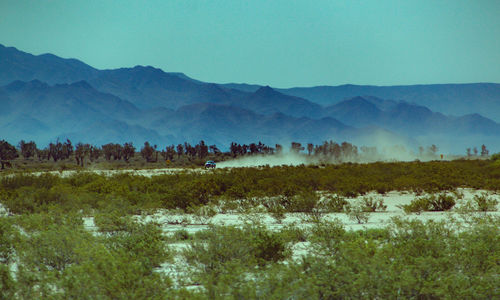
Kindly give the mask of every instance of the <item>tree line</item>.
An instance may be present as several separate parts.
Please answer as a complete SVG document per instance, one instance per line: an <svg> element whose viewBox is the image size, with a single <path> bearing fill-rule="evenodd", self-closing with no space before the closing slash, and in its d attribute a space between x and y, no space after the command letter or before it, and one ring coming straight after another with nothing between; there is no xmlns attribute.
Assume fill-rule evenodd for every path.
<svg viewBox="0 0 500 300"><path fill-rule="evenodd" d="M246 144L240 144L232 141L229 147L229 151L223 152L215 145L208 145L202 140L194 146L187 142L169 145L160 150L156 144L150 144L147 140L138 152L132 141L123 144L115 143L110 143L99 146L79 142L75 146L68 138L64 141L56 140L44 148L38 148L34 141L27 142L22 140L18 143L17 148L4 140L0 140L0 160L2 170L6 166L10 166L10 161L21 155L24 159L36 158L40 161L47 160L56 162L60 160L74 159L77 165L84 166L85 161L95 162L102 157L107 161L122 161L129 162L137 153L147 162L157 162L161 159L168 161L174 161L181 158L185 158L190 161L198 159L202 160L208 157L221 160L225 157L237 158L242 156L262 154L269 155L283 153L283 147L280 143L272 147L261 142ZM331 140L317 145L310 143L304 146L298 142L290 142L290 152L297 154L301 153L330 161L340 162L345 161L355 161L361 156L375 157L378 153L376 147L359 147L347 142L338 143ZM436 157L439 149L435 144L425 148L420 146L418 156L427 156ZM478 156L478 151L475 146L473 149L467 148L467 157ZM489 151L483 143L480 154L484 157L489 155ZM405 148L401 146L395 146L391 151L407 152Z"/></svg>

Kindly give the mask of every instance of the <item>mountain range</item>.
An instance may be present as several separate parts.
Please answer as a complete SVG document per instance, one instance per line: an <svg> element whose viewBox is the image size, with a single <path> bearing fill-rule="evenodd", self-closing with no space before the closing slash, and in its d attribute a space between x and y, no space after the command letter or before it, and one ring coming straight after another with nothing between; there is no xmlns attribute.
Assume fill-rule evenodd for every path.
<svg viewBox="0 0 500 300"><path fill-rule="evenodd" d="M216 84L195 80L182 73L168 72L149 66L140 66L110 70L99 70L75 59L66 59L50 54L34 55L0 45L0 137L14 143L22 139L45 144L59 137L96 144L133 141L137 146L146 141L160 145L188 142L195 143L202 140L226 149L230 142L248 143L260 141L272 145L276 143L288 144L292 141L320 143L325 140L348 141L360 145L377 146L391 144L403 144L411 148L432 143L442 147L443 151L463 153L466 147L480 146L483 142L491 149L500 149L500 84L488 83L437 85L391 86L382 87L349 85L283 89L249 84Z"/></svg>

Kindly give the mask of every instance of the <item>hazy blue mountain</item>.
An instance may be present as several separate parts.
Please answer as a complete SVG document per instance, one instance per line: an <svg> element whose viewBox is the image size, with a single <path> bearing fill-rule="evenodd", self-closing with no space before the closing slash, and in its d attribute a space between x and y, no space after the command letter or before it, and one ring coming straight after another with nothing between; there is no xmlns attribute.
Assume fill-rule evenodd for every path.
<svg viewBox="0 0 500 300"><path fill-rule="evenodd" d="M69 83L90 78L97 74L97 70L76 59L64 59L51 54L34 55L20 51L13 47L6 47L0 44L0 86L5 85L15 80L28 81L37 79L50 84L61 83Z"/></svg>
<svg viewBox="0 0 500 300"><path fill-rule="evenodd" d="M163 107L170 108L177 108L184 105L202 102L223 103L229 101L231 96L228 92L217 85L199 82L189 79L185 75L180 77L175 73L167 73L158 68L137 66L133 68L126 68L100 71L97 77L90 80L90 83L99 90L116 95L123 99L130 101L141 108Z"/></svg>
<svg viewBox="0 0 500 300"><path fill-rule="evenodd" d="M81 136L86 136L89 142L100 140L109 132L122 132L122 135L138 136L140 131L144 136L159 137L147 129L138 126L127 128L128 124L123 121L136 119L142 117L142 112L132 104L115 96L97 91L84 81L77 82L70 84L62 84L50 85L36 80L28 82L16 81L6 86L0 88L0 103L5 114L0 118L0 131L5 138L14 139L32 139L45 143L64 133L77 133ZM115 137L121 137L116 133ZM8 106L3 104L8 102Z"/></svg>
<svg viewBox="0 0 500 300"><path fill-rule="evenodd" d="M155 130L136 125L131 125L125 122L116 120L99 120L80 130L65 132L61 131L57 137L62 140L68 138L73 141L85 141L99 146L105 144L112 142L118 143L133 142L136 148L140 149L144 142L148 141L152 144L164 144L168 138L160 135Z"/></svg>
<svg viewBox="0 0 500 300"><path fill-rule="evenodd" d="M478 113L500 123L500 84L492 83L474 83L472 84L442 84L420 85L398 86L364 86L356 85L324 86L301 88L277 89L282 93L304 98L322 105L331 105L356 96L373 96L384 99L401 100L423 106L425 106L434 111L452 115L463 115L473 113Z"/></svg>
<svg viewBox="0 0 500 300"><path fill-rule="evenodd" d="M253 93L257 91L258 89L264 87L261 85L252 84L238 83L229 83L225 84L219 84L222 86L227 88L232 89L238 90L250 93Z"/></svg>
<svg viewBox="0 0 500 300"><path fill-rule="evenodd" d="M377 123L380 119L382 115L382 111L373 103L365 98L359 96L348 100L343 101L337 104L325 107L323 111L324 116L331 116L343 122L352 126L362 126L373 125Z"/></svg>
<svg viewBox="0 0 500 300"><path fill-rule="evenodd" d="M124 68L112 70L98 70L75 59L64 59L51 54L46 54L37 56L20 51L15 48L0 46L0 85L8 84L14 81L30 81L35 79L50 84L72 83L78 81L87 81L94 87L103 92L110 93L129 101L142 108L149 108L161 106L175 108L188 104L199 102L227 102L229 95L218 85L201 82L190 78L182 73L168 73L156 68L139 66L132 68Z"/></svg>
<svg viewBox="0 0 500 300"><path fill-rule="evenodd" d="M266 87L262 87L253 93L243 94L239 97L235 97L229 102L231 105L240 107L254 111L261 114L267 114L282 113L291 116L300 117L304 116L314 118L320 117L322 113L322 107L319 105L298 97L285 95L267 86Z"/></svg>
<svg viewBox="0 0 500 300"><path fill-rule="evenodd" d="M53 133L48 126L39 120L31 116L24 114L20 114L4 120L2 117L2 122L0 122L0 130L1 134L0 139L5 139L15 144L22 139L27 140L33 140L44 141L49 139L53 137Z"/></svg>
<svg viewBox="0 0 500 300"><path fill-rule="evenodd" d="M32 139L39 143L47 143L56 139L70 138L74 142L82 141L97 144L131 141L140 146L145 140L161 145L188 141L195 143L202 139L211 144L215 143L222 147L226 147L233 141L244 143L262 141L269 144L280 143L287 145L292 141L319 143L324 140L334 140L339 142L356 140L361 141L369 134L363 129L357 129L346 125L330 117L317 120L303 117L299 118L276 112L259 113L233 105L224 104L200 103L182 106L176 110L164 108L141 110L131 103L116 96L98 91L85 81L81 81L70 84L62 84L50 85L37 80L27 82L17 81L0 88L0 104L4 107L10 107L7 112L4 108L5 117L0 118L0 130L3 138L7 138L16 143L21 139ZM257 104L265 106L265 99L281 98L281 94L266 87L255 95L246 95ZM292 99L283 103L292 106L298 104L307 105L307 101L286 95L283 99Z"/></svg>
<svg viewBox="0 0 500 300"><path fill-rule="evenodd" d="M155 121L152 125L163 135L176 135L178 141L185 141L195 142L202 139L209 142L227 146L230 142L235 141L242 143L261 141L268 144L279 143L289 145L291 141L306 143L311 142L319 143L325 140L333 140L338 142L355 140L361 142L371 139L374 132L379 131L385 133L395 140L408 142L409 140L378 128L360 129L348 126L332 118L324 118L317 120L303 117L298 118L279 113L265 115L235 106L218 104L202 103L185 106Z"/></svg>
<svg viewBox="0 0 500 300"><path fill-rule="evenodd" d="M70 84L57 84L52 86L37 80L28 82L16 81L2 88L4 92L8 94L10 101L10 109L9 114L14 115L18 113L35 116L46 123L61 124L61 122L76 123L97 119L107 119L111 118L122 119L132 118L141 112L134 105L113 95L100 92L96 90L85 81L81 81Z"/></svg>
<svg viewBox="0 0 500 300"><path fill-rule="evenodd" d="M337 119L351 126L379 126L390 131L407 136L441 135L445 138L454 138L463 135L491 136L500 137L500 124L493 121L478 114L471 114L463 116L447 116L443 114L432 111L426 107L408 103L403 101L399 102L389 102L372 97L366 98L358 96L324 108L325 116L329 116Z"/></svg>

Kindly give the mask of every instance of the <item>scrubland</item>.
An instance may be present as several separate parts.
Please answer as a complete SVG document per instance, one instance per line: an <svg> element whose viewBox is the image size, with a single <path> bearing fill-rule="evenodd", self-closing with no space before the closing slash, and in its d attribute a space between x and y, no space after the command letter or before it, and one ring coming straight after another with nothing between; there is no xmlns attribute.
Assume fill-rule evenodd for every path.
<svg viewBox="0 0 500 300"><path fill-rule="evenodd" d="M111 172L74 171L63 175L48 173L15 173L0 177L0 298L15 299L53 298L126 299L150 298L157 299L246 299L435 298L458 298L491 299L500 297L500 221L499 207L500 163L491 160L375 163L218 169L207 171L177 169L170 172L157 171Z"/></svg>

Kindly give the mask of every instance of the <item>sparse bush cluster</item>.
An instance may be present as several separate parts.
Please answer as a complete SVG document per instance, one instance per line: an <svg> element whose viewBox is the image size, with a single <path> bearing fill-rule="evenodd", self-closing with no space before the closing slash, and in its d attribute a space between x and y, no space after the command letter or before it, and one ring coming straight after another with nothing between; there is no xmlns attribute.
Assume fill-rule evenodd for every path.
<svg viewBox="0 0 500 300"><path fill-rule="evenodd" d="M402 205L403 210L407 213L416 213L418 214L424 211L446 211L451 209L456 203L456 198L452 195L448 195L445 193L441 193L437 195L433 194L415 198L411 203L406 205Z"/></svg>
<svg viewBox="0 0 500 300"><path fill-rule="evenodd" d="M340 222L330 221L316 223L307 233L307 240L311 243L312 251L298 259L281 258L258 260L259 252L254 252L254 247L261 246L258 226L238 229L232 227L211 229L200 234L204 242L192 242L192 246L183 254L196 271L190 282L200 284L203 288L189 296L211 299L221 297L229 298L302 299L332 299L355 298L380 299L403 298L431 299L438 298L499 298L498 282L500 239L499 220L494 218L474 223L469 231L457 230L459 225L452 222L424 222L393 219L388 228L347 231ZM273 238L279 241L286 241L283 231ZM272 244L264 248L275 254ZM275 263L286 259L286 264ZM288 240L294 244L298 240Z"/></svg>
<svg viewBox="0 0 500 300"><path fill-rule="evenodd" d="M0 270L0 299L57 299L72 298L83 299L116 298L136 298L167 297L171 286L169 278L154 271L155 267L171 258L169 250L164 243L160 228L153 223L144 225L133 222L127 222L128 226L120 232L112 235L94 235L83 227L82 216L76 213L69 214L55 211L48 213L38 213L7 218L0 218L0 225L2 244L0 255L3 260ZM8 264L15 262L17 266L14 277Z"/></svg>

